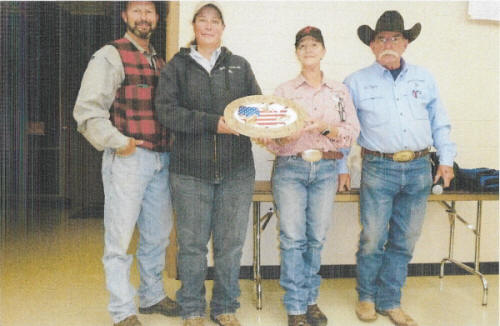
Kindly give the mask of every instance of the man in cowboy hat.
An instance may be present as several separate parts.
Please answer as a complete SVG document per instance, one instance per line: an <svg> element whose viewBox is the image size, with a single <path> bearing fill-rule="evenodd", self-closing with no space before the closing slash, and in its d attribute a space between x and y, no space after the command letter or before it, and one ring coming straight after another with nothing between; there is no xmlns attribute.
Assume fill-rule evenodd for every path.
<svg viewBox="0 0 500 326"><path fill-rule="evenodd" d="M401 56L409 44L417 38L421 29L420 23L405 31L402 16L396 11L387 11L378 19L375 30L366 25L358 27L358 35L362 42L370 47L376 59L375 63L350 75L344 82L349 87L361 126L361 131L358 142L362 149L363 162L360 199L360 212L362 228L357 256L357 289L359 301L356 307L356 314L361 321L374 321L377 317L377 313L388 316L397 326L416 326L416 322L400 308L401 291L406 279L408 265L421 230L425 214L427 200L432 184L442 178L446 188L454 176L452 167L456 151L455 145L450 139L450 123L439 96L436 84L431 74L424 68L407 63ZM429 153L430 146L436 147L440 162L436 176L432 181Z"/></svg>

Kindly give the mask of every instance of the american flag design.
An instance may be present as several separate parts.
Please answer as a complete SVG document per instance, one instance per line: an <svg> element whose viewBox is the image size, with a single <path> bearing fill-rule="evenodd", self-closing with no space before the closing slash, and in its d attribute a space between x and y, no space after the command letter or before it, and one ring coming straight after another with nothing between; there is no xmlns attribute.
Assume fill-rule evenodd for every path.
<svg viewBox="0 0 500 326"><path fill-rule="evenodd" d="M261 105L248 105L239 107L236 114L240 121L250 124L262 127L279 127L284 126L293 122L289 120L296 120L288 113L293 112L282 105L274 104L269 105L263 104Z"/></svg>

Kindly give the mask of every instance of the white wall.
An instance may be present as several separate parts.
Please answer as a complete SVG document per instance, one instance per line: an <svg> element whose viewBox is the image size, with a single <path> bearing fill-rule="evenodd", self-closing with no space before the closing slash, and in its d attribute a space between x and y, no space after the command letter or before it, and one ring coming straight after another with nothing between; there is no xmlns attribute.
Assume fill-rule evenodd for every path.
<svg viewBox="0 0 500 326"><path fill-rule="evenodd" d="M461 166L469 168L484 166L498 169L499 47L499 22L469 20L467 13L467 2L349 2L275 1L239 1L235 2L219 2L223 8L226 27L224 34L224 43L232 52L243 56L250 62L264 94L271 94L277 85L296 76L299 72L299 66L294 53L294 38L297 31L307 25L314 25L322 30L327 50L327 54L322 64L323 72L331 78L341 81L349 74L372 63L374 59L369 48L358 39L356 32L359 25L366 24L374 28L377 19L385 10L394 9L403 14L406 29L418 22L422 22L422 33L408 48L404 55L408 62L424 66L433 72L452 123L452 139L457 143L458 153L456 160ZM359 233L358 208L356 204L337 204L323 255L323 264L354 264ZM447 255L449 229L447 216L439 205L433 202L429 206L422 235L415 250L413 263L438 262ZM498 261L498 202L486 202L483 206L481 261ZM275 218L262 235L262 265L279 265L278 243ZM471 262L474 256L472 232L459 225L456 232L455 258ZM196 2L181 2L180 7L180 45L186 45L192 38L191 20ZM269 180L272 155L258 147L254 149L258 180ZM242 265L252 265L252 229L250 224L243 257ZM461 215L474 223L475 205L471 203L457 203ZM270 205L262 204L262 212L266 212Z"/></svg>

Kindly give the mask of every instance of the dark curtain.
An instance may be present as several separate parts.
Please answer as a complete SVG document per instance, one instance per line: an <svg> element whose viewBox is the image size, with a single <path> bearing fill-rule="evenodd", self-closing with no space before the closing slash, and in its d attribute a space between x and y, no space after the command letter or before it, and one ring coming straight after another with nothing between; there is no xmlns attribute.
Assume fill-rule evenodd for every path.
<svg viewBox="0 0 500 326"><path fill-rule="evenodd" d="M105 44L125 34L125 25L120 17L124 2L85 2L33 1L29 2L0 2L0 74L1 78L0 157L0 213L2 240L8 215L15 215L13 219L29 221L29 216L38 214L41 206L51 203L84 207L104 202L100 175L100 153L93 149L76 131L76 124L72 117L72 111L84 71L92 54ZM166 2L156 2L160 20L158 28L153 37L152 42L158 52L165 58L165 22L167 10Z"/></svg>

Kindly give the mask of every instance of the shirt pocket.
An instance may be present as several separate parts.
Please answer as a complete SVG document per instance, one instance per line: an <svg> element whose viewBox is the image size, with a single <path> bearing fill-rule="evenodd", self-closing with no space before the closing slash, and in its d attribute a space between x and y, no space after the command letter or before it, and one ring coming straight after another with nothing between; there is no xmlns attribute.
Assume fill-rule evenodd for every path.
<svg viewBox="0 0 500 326"><path fill-rule="evenodd" d="M382 126L388 122L390 117L388 110L388 102L381 94L372 91L368 91L361 94L359 103L358 108L358 117L360 121L361 125L366 126L370 128Z"/></svg>
<svg viewBox="0 0 500 326"><path fill-rule="evenodd" d="M429 120L429 114L427 109L427 105L429 101L427 97L426 91L421 89L412 89L408 91L407 97L411 113L414 120Z"/></svg>

